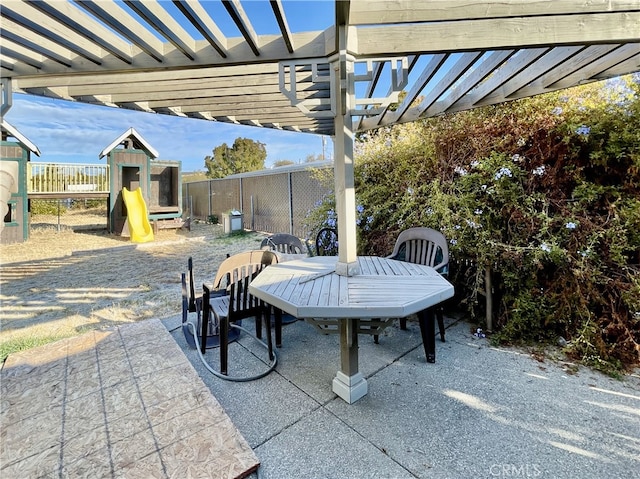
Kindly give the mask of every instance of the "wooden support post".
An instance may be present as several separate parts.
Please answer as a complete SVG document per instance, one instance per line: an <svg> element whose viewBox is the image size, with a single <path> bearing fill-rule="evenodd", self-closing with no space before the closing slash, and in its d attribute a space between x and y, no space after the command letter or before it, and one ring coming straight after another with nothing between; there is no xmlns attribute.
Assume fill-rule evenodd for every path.
<svg viewBox="0 0 640 479"><path fill-rule="evenodd" d="M337 373L333 381L333 391L348 403L351 404L366 395L368 390L367 381L358 370L358 319L349 318L339 320L341 360L341 369Z"/></svg>

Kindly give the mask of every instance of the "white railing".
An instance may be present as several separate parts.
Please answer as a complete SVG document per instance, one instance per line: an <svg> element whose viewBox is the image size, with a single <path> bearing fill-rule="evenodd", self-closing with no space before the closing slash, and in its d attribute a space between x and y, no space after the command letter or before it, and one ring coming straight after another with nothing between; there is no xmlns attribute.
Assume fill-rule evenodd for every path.
<svg viewBox="0 0 640 479"><path fill-rule="evenodd" d="M109 193L109 165L84 164L42 163L29 161L28 166L28 193Z"/></svg>

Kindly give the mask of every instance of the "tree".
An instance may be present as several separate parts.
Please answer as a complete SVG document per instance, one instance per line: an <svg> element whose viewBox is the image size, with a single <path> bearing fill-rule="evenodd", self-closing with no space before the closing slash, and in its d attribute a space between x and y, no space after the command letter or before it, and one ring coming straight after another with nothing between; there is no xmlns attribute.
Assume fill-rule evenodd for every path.
<svg viewBox="0 0 640 479"><path fill-rule="evenodd" d="M185 183L191 182L202 181L207 180L207 173L200 171L197 171L193 172L183 172L182 175L182 182Z"/></svg>
<svg viewBox="0 0 640 479"><path fill-rule="evenodd" d="M319 161L324 161L323 154L312 155L314 154L308 154L305 158L304 162L307 163L309 163Z"/></svg>
<svg viewBox="0 0 640 479"><path fill-rule="evenodd" d="M232 174L254 171L264 169L264 164L267 156L265 144L246 138L236 138L231 148L225 143L213 149L213 156L207 156L204 160L207 171L208 178L223 178Z"/></svg>
<svg viewBox="0 0 640 479"><path fill-rule="evenodd" d="M279 161L275 161L273 165L274 168L292 165L293 165L297 164L293 161L289 160L277 160Z"/></svg>

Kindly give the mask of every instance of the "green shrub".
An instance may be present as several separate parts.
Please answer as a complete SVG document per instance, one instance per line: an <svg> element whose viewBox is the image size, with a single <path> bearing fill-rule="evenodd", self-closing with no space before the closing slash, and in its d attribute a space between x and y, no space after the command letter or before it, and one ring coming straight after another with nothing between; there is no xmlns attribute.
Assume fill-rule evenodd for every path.
<svg viewBox="0 0 640 479"><path fill-rule="evenodd" d="M57 215L58 213L62 214L66 212L67 210L66 204L62 202L59 203L58 200L53 201L49 200L35 200L35 199L30 202L31 206L30 210L32 215Z"/></svg>
<svg viewBox="0 0 640 479"><path fill-rule="evenodd" d="M640 364L640 76L635 76L411 123L362 134L358 139L356 155L356 194L360 212L368 220L358 228L360 254L388 255L400 231L413 226L428 226L442 231L450 241L451 273L459 304L465 305L470 316L482 323L483 313L476 297L487 265L493 272L496 339L507 342L550 341L560 335L568 340L567 353L601 370ZM310 216L310 224L320 226L332 218L333 199L329 196Z"/></svg>

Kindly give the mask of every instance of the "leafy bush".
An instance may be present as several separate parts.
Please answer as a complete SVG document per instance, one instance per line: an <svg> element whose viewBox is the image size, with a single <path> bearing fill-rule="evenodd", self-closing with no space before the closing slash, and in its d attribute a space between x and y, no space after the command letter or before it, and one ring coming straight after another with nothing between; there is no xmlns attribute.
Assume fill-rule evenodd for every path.
<svg viewBox="0 0 640 479"><path fill-rule="evenodd" d="M33 199L35 200L31 200L30 207L31 214L36 215L57 215L58 213L62 214L67 211L67 202L63 202L58 200L53 201L49 200L37 200Z"/></svg>
<svg viewBox="0 0 640 479"><path fill-rule="evenodd" d="M450 241L451 275L459 299L473 318L482 323L483 314L476 297L487 265L493 271L496 338L505 342L550 341L560 335L568 340L567 353L597 368L609 370L640 364L640 77L636 76L582 87L379 130L359 137L356 159L356 193L363 215L371 219L359 231L360 254L388 255L400 231L413 226L428 226L442 231ZM330 197L316 213L322 218L331 206Z"/></svg>

